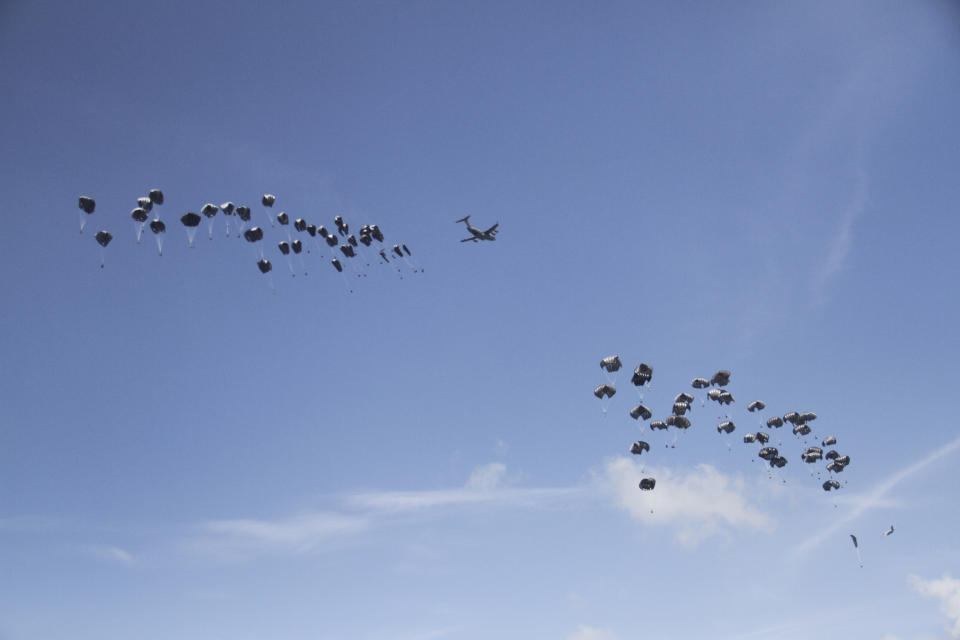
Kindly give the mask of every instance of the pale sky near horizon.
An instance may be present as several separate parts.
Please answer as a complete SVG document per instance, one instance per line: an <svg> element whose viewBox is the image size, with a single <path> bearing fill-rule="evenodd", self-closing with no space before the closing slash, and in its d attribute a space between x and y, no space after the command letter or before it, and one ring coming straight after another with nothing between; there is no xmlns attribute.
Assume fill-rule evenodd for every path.
<svg viewBox="0 0 960 640"><path fill-rule="evenodd" d="M960 216L960 7L954 2L522 3L50 2L0 4L3 277L0 285L0 640L328 638L604 640L714 638L929 640L960 637L959 434L955 421ZM267 227L261 194L277 194L274 209L333 229L333 216L381 226L388 242L409 245L412 260L365 267L366 256L337 275L326 250L301 234L310 252L289 261L274 248L287 230ZM770 433L790 463L773 474L741 438L769 415L815 411L814 437L834 436L851 461L841 491L826 494L788 427ZM639 361L655 367L644 401L661 419L692 378L730 369L735 433L718 435L719 408L694 402L691 429L675 440L626 415L639 398L628 379ZM204 220L191 250L178 217L225 200L251 205L274 271L262 277L253 250L216 217L211 240ZM138 246L129 210L154 186L166 193L163 257L148 233ZM625 361L605 416L591 391L606 380L598 361L614 353ZM479 227L501 223L496 243L461 243L465 214ZM96 197L97 210L78 234L79 195ZM99 228L114 234L103 252L92 238ZM754 398L768 403L762 419L745 410ZM639 459L627 451L637 438L652 445ZM636 487L645 475L658 478L652 493Z"/></svg>

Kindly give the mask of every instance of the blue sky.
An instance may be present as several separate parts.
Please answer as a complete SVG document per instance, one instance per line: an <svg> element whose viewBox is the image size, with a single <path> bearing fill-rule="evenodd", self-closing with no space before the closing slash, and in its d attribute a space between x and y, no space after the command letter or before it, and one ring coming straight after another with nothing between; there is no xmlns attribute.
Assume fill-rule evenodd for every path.
<svg viewBox="0 0 960 640"><path fill-rule="evenodd" d="M956 291L960 142L960 10L951 2L729 3L280 3L51 3L5 2L0 9L3 277L0 281L0 638L400 638L554 638L592 640L639 638L866 638L905 640L960 638L959 431L952 413L960 304ZM267 228L273 276L258 274L253 251L216 221L212 241L203 227L192 250L176 218L208 201L248 203L262 226L261 193L276 193L276 209L332 228L333 217L380 225L389 241L408 244L423 274L380 266L342 279L313 249L292 277ZM840 493L826 495L799 459L800 446L787 431L775 434L791 463L772 477L739 439L759 421L744 406L757 397L776 413L815 410L817 437L834 434L852 461ZM642 360L655 368L645 401L660 418L693 377L729 368L738 430L729 438L716 434L717 409L694 404L692 428L673 447L625 415L636 400L629 371ZM154 186L167 193L161 213L169 228L161 258L149 238L137 246L129 211ZM625 362L606 416L590 391L604 380L598 361L616 352ZM501 222L497 243L460 244L464 214L480 226ZM76 197L87 194L99 204L79 235ZM103 270L93 232L112 231ZM653 446L639 461L627 453L636 438ZM656 491L640 494L637 481L656 475ZM848 540L858 535L864 568Z"/></svg>

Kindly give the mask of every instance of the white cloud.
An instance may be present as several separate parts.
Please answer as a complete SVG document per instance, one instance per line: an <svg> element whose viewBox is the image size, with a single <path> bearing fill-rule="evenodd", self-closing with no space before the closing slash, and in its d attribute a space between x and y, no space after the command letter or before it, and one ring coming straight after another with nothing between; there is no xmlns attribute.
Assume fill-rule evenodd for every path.
<svg viewBox="0 0 960 640"><path fill-rule="evenodd" d="M492 490L503 484L506 474L506 465L497 461L475 468L468 479L466 485L467 489Z"/></svg>
<svg viewBox="0 0 960 640"><path fill-rule="evenodd" d="M933 451L925 457L893 474L865 494L854 499L854 506L843 517L833 520L831 524L798 545L792 552L797 553L808 551L819 545L825 540L834 536L866 511L889 505L885 495L908 478L921 471L934 462L960 448L960 436Z"/></svg>
<svg viewBox="0 0 960 640"><path fill-rule="evenodd" d="M209 521L201 525L201 529L209 535L239 544L267 550L271 548L301 551L310 549L325 541L335 537L358 532L366 529L369 523L365 517L333 512L311 512L277 520L242 519Z"/></svg>
<svg viewBox="0 0 960 640"><path fill-rule="evenodd" d="M677 540L686 545L694 545L706 538L729 529L771 530L773 526L771 518L749 503L745 496L745 484L742 479L725 475L709 465L700 465L685 474L677 473L669 469L647 469L648 473L641 472L641 468L631 460L623 457L610 460L604 466L601 482L605 489L612 492L617 504L634 518L646 524L657 525L678 524ZM641 491L638 487L641 478L647 475L655 477L658 483L653 491Z"/></svg>
<svg viewBox="0 0 960 640"><path fill-rule="evenodd" d="M616 640L616 636L612 630L605 628L598 628L585 625L579 625L574 633L567 636L566 640Z"/></svg>
<svg viewBox="0 0 960 640"><path fill-rule="evenodd" d="M960 579L956 579L946 575L939 579L926 580L914 575L909 575L908 581L912 589L923 596L938 599L940 602L941 612L949 618L952 624L949 630L951 638L960 638Z"/></svg>

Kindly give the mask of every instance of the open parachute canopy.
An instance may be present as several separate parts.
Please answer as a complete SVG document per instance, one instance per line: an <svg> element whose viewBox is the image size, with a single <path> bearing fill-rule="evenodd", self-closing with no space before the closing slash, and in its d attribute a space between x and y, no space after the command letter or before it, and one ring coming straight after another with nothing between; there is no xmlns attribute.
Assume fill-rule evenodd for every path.
<svg viewBox="0 0 960 640"><path fill-rule="evenodd" d="M106 247L111 241L113 236L109 232L105 230L101 230L96 234L95 239L102 247Z"/></svg>
<svg viewBox="0 0 960 640"><path fill-rule="evenodd" d="M149 199L155 204L159 205L163 205L164 201L164 195L161 189L151 189L148 194Z"/></svg>
<svg viewBox="0 0 960 640"><path fill-rule="evenodd" d="M600 363L601 368L605 369L608 372L612 373L618 371L622 367L622 363L618 355L614 355L603 358Z"/></svg>
<svg viewBox="0 0 960 640"><path fill-rule="evenodd" d="M261 199L262 205L268 207L272 207L276 199L276 196L272 194L264 194Z"/></svg>
<svg viewBox="0 0 960 640"><path fill-rule="evenodd" d="M247 241L252 243L257 242L263 239L263 230L258 227L253 227L244 231L244 237Z"/></svg>
<svg viewBox="0 0 960 640"><path fill-rule="evenodd" d="M629 415L635 420L641 418L644 420L649 420L652 416L652 412L644 405L641 404L634 407L630 410Z"/></svg>
<svg viewBox="0 0 960 640"><path fill-rule="evenodd" d="M761 401L757 400L749 403L747 409L751 412L762 411L766 405Z"/></svg>
<svg viewBox="0 0 960 640"><path fill-rule="evenodd" d="M78 201L79 207L83 211L88 214L94 213L96 204L94 199L90 197L86 196L80 196Z"/></svg>
<svg viewBox="0 0 960 640"><path fill-rule="evenodd" d="M607 384L602 384L595 388L594 394L599 400L605 397L609 398L613 397L616 393L616 389L614 386Z"/></svg>
<svg viewBox="0 0 960 640"><path fill-rule="evenodd" d="M656 480L652 477L648 477L642 479L639 484L639 488L642 490L653 490L656 484Z"/></svg>
<svg viewBox="0 0 960 640"><path fill-rule="evenodd" d="M650 448L649 444L643 441L635 441L631 447L630 452L635 455L639 455L645 451L649 452Z"/></svg>
<svg viewBox="0 0 960 640"><path fill-rule="evenodd" d="M731 372L727 370L718 370L713 376L710 381L712 385L723 387L728 385L730 381Z"/></svg>
<svg viewBox="0 0 960 640"><path fill-rule="evenodd" d="M653 368L645 363L640 363L635 369L631 380L632 384L639 387L651 381L652 378Z"/></svg>
<svg viewBox="0 0 960 640"><path fill-rule="evenodd" d="M182 223L186 227L196 227L201 223L201 218L197 213L190 212L183 215L180 219Z"/></svg>
<svg viewBox="0 0 960 640"><path fill-rule="evenodd" d="M258 267L261 273L265 274L272 270L272 265L270 261L264 258L258 261Z"/></svg>

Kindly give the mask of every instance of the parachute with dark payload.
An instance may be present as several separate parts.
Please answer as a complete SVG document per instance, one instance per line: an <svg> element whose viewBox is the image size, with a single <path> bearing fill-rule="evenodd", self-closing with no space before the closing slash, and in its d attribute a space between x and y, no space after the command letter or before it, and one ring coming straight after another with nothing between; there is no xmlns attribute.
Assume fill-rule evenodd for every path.
<svg viewBox="0 0 960 640"><path fill-rule="evenodd" d="M777 456L769 460L769 464L771 467L780 468L784 467L787 463L787 459L781 456Z"/></svg>
<svg viewBox="0 0 960 640"><path fill-rule="evenodd" d="M344 245L340 245L340 249L343 254L347 257L353 258L356 257L356 254L353 247L348 244Z"/></svg>
<svg viewBox="0 0 960 640"><path fill-rule="evenodd" d="M595 388L594 394L599 400L605 397L609 398L613 397L616 393L616 388L611 385L607 384L602 384Z"/></svg>
<svg viewBox="0 0 960 640"><path fill-rule="evenodd" d="M662 421L657 420L655 421L651 421L649 427L650 425L651 430L666 430L668 427L668 425Z"/></svg>
<svg viewBox="0 0 960 640"><path fill-rule="evenodd" d="M671 415L666 417L665 421L666 425L675 427L681 429L688 429L692 424L690 420L683 416Z"/></svg>
<svg viewBox="0 0 960 640"><path fill-rule="evenodd" d="M749 403L747 407L748 411L751 412L761 411L765 408L765 404L761 401L754 401Z"/></svg>
<svg viewBox="0 0 960 640"><path fill-rule="evenodd" d="M835 480L828 480L822 484L823 491L829 491L833 489L840 490L840 483Z"/></svg>
<svg viewBox="0 0 960 640"><path fill-rule="evenodd" d="M399 247L399 246L395 244L392 248L392 252L399 257L403 258L403 254L402 251Z"/></svg>
<svg viewBox="0 0 960 640"><path fill-rule="evenodd" d="M817 414L813 412L803 412L798 417L798 421L803 424L816 420Z"/></svg>
<svg viewBox="0 0 960 640"><path fill-rule="evenodd" d="M151 189L148 194L149 199L156 205L164 205L164 195L161 189Z"/></svg>
<svg viewBox="0 0 960 640"><path fill-rule="evenodd" d="M713 376L710 381L711 385L723 387L729 384L730 379L731 375L730 371L724 370L718 370Z"/></svg>
<svg viewBox="0 0 960 640"><path fill-rule="evenodd" d="M614 355L602 359L600 363L601 368L611 373L618 371L622 367L622 363L618 355Z"/></svg>
<svg viewBox="0 0 960 640"><path fill-rule="evenodd" d="M260 241L263 239L263 230L258 227L252 227L244 232L244 237L247 241L252 243Z"/></svg>
<svg viewBox="0 0 960 640"><path fill-rule="evenodd" d="M705 378L699 377L692 380L691 386L696 389L702 389L706 388L710 386L710 382Z"/></svg>
<svg viewBox="0 0 960 640"><path fill-rule="evenodd" d="M636 420L640 418L644 420L649 420L652 416L652 412L644 405L641 404L634 407L630 410L629 414L632 418Z"/></svg>
<svg viewBox="0 0 960 640"><path fill-rule="evenodd" d="M277 222L281 225L285 226L289 224L289 215L285 212L281 212L276 216Z"/></svg>
<svg viewBox="0 0 960 640"><path fill-rule="evenodd" d="M228 201L219 205L220 210L226 215L233 215L236 208L233 202Z"/></svg>
<svg viewBox="0 0 960 640"><path fill-rule="evenodd" d="M337 258L333 258L331 262L334 267L338 272L342 272L344 270L343 269L342 265Z"/></svg>
<svg viewBox="0 0 960 640"><path fill-rule="evenodd" d="M250 221L251 217L251 212L250 207L242 205L236 208L236 212L238 216L242 221L246 222Z"/></svg>
<svg viewBox="0 0 960 640"><path fill-rule="evenodd" d="M656 484L656 480L651 477L647 477L649 478L644 478L640 481L639 486L640 490L653 490Z"/></svg>
<svg viewBox="0 0 960 640"><path fill-rule="evenodd" d="M635 369L631 380L632 384L639 387L650 382L652 378L653 368L644 363L640 363Z"/></svg>
<svg viewBox="0 0 960 640"><path fill-rule="evenodd" d="M305 220L301 218L297 218L294 222L294 228L299 232L304 232L307 228L307 224Z"/></svg>
<svg viewBox="0 0 960 640"><path fill-rule="evenodd" d="M778 416L774 416L767 420L766 424L768 428L779 428L783 426L784 422L782 418Z"/></svg>
<svg viewBox="0 0 960 640"><path fill-rule="evenodd" d="M165 233L166 229L165 223L159 219L155 219L150 222L149 227L154 234L158 234Z"/></svg>
<svg viewBox="0 0 960 640"><path fill-rule="evenodd" d="M829 436L823 440L821 444L823 447L828 446L836 444L837 440L834 436Z"/></svg>
<svg viewBox="0 0 960 640"><path fill-rule="evenodd" d="M112 234L105 230L100 230L95 236L96 241L103 247L105 247L109 244L112 239Z"/></svg>
<svg viewBox="0 0 960 640"><path fill-rule="evenodd" d="M746 443L752 443L756 441L756 434L750 433L748 433L743 436L743 442Z"/></svg>
<svg viewBox="0 0 960 640"><path fill-rule="evenodd" d="M131 218L135 221L139 223L145 223L148 218L148 212L144 209L139 207L133 209L131 213Z"/></svg>
<svg viewBox="0 0 960 640"><path fill-rule="evenodd" d="M793 434L796 435L804 436L808 435L811 431L811 429L808 425L804 424L797 424L793 429Z"/></svg>
<svg viewBox="0 0 960 640"><path fill-rule="evenodd" d="M295 254L300 254L302 250L302 242L299 240L294 240L291 244L291 248Z"/></svg>
<svg viewBox="0 0 960 640"><path fill-rule="evenodd" d="M208 218L213 218L218 213L219 207L212 203L207 203L203 205L200 213L204 216Z"/></svg>
<svg viewBox="0 0 960 640"><path fill-rule="evenodd" d="M337 246L339 243L338 239L333 234L329 234L325 236L326 243L331 247Z"/></svg>
<svg viewBox="0 0 960 640"><path fill-rule="evenodd" d="M261 199L262 205L268 207L272 207L276 199L276 196L272 194L264 194Z"/></svg>
<svg viewBox="0 0 960 640"><path fill-rule="evenodd" d="M758 457L768 461L773 459L779 456L779 450L775 447L765 447L758 452Z"/></svg>
<svg viewBox="0 0 960 640"><path fill-rule="evenodd" d="M90 197L86 196L80 196L78 202L79 208L87 214L94 214L96 204L94 199Z"/></svg>
<svg viewBox="0 0 960 640"><path fill-rule="evenodd" d="M356 238L353 234L351 234L347 237L347 241L352 247L356 247L358 246L358 242Z"/></svg>
<svg viewBox="0 0 960 640"><path fill-rule="evenodd" d="M674 403L681 402L687 403L688 405L694 403L694 397L688 393L682 392L676 395L674 399Z"/></svg>
<svg viewBox="0 0 960 640"><path fill-rule="evenodd" d="M735 430L735 425L733 421L725 421L718 424L717 428L718 432L724 432L728 434L731 433Z"/></svg>
<svg viewBox="0 0 960 640"><path fill-rule="evenodd" d="M674 415L681 416L685 414L690 407L688 403L681 401L673 403L672 412Z"/></svg>
<svg viewBox="0 0 960 640"><path fill-rule="evenodd" d="M180 218L181 223L186 227L197 227L201 221L201 217L197 214L192 212L188 212Z"/></svg>
<svg viewBox="0 0 960 640"><path fill-rule="evenodd" d="M257 264L259 269L261 273L265 274L272 270L272 265L270 261L264 258L259 260Z"/></svg>
<svg viewBox="0 0 960 640"><path fill-rule="evenodd" d="M278 247L282 254L287 255L290 253L290 248L289 244L285 241L278 242Z"/></svg>
<svg viewBox="0 0 960 640"><path fill-rule="evenodd" d="M138 206L148 212L152 210L153 203L149 197L142 197L137 199Z"/></svg>
<svg viewBox="0 0 960 640"><path fill-rule="evenodd" d="M649 444L643 441L637 441L632 444L630 451L632 454L639 455L645 451L649 452L650 448Z"/></svg>
<svg viewBox="0 0 960 640"><path fill-rule="evenodd" d="M800 424L800 413L793 411L795 412L790 412L784 415L783 418L784 421L796 425Z"/></svg>

